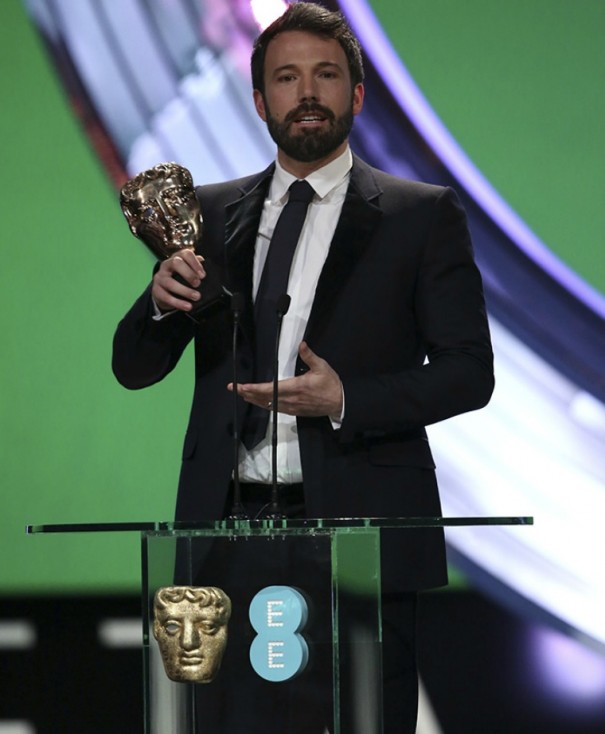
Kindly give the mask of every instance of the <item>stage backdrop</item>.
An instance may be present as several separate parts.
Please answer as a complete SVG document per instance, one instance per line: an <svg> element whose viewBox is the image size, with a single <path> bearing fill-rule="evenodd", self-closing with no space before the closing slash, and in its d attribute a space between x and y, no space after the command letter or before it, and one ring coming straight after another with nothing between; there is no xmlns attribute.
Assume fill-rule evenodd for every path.
<svg viewBox="0 0 605 734"><path fill-rule="evenodd" d="M0 464L2 471L2 506L0 514L0 593L88 590L134 590L139 576L137 537L25 537L25 523L90 522L169 519L172 515L181 446L192 386L190 357L186 357L168 381L143 392L127 393L114 380L110 369L111 339L116 323L149 279L152 260L128 232L118 207L116 193L70 111L43 48L19 0L4 0L0 6L0 157L3 175L1 222L3 260L0 277L3 354L1 363ZM605 19L605 6L598 0L572 4L562 0L470 1L464 3L373 0L374 7L420 87L474 161L550 247L596 287L605 292L605 259L602 253L605 213L600 193L604 159L605 59L601 37Z"/></svg>

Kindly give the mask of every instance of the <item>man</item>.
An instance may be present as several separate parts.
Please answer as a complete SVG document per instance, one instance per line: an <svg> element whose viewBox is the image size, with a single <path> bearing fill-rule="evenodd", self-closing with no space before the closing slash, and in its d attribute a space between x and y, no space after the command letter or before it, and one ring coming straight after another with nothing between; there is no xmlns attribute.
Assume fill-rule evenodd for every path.
<svg viewBox="0 0 605 734"><path fill-rule="evenodd" d="M397 179L368 166L349 152L348 137L355 116L362 111L364 94L360 47L342 17L307 2L292 5L256 42L252 62L255 107L277 144L277 162L259 175L197 189L204 219L204 255L224 266L229 289L245 295L239 386L231 385L231 314L223 312L196 327L185 315L199 296L195 290L204 280L203 261L190 250L179 253L160 265L151 284L118 327L114 347L114 372L125 387L140 388L160 380L175 366L187 344L193 339L196 359L195 394L184 448L176 518L190 521L223 517L230 513L232 472L232 388L250 405L267 410L272 400L271 382L255 380L255 322L253 303L260 289L269 243L293 181L305 179L315 190L292 261L287 290L293 301L284 320L280 348L278 479L286 513L315 517L364 516L440 516L440 503L425 426L486 404L493 389L492 355L480 277L475 264L464 214L452 190ZM414 625L416 590L447 583L442 533L416 529L404 535L384 533L382 544L385 732L414 732L416 713ZM270 442L267 438L239 451L244 504L256 511L269 501L271 476ZM176 273L190 285L174 281Z"/></svg>
<svg viewBox="0 0 605 734"><path fill-rule="evenodd" d="M174 681L181 682L210 683L215 678L219 670L227 642L227 627L231 612L231 600L221 589L213 587L181 587L173 586L159 589L154 596L154 611L153 634L158 642L167 676Z"/></svg>

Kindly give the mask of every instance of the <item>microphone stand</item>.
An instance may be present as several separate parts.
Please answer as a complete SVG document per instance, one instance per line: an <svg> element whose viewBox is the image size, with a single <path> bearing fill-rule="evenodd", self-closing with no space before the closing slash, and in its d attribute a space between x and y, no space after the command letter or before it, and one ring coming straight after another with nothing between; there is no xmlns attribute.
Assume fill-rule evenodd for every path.
<svg viewBox="0 0 605 734"><path fill-rule="evenodd" d="M283 319L289 308L291 299L289 295L284 293L278 298L276 310L277 312L277 327L274 354L273 381L272 404L272 433L271 448L272 470L272 482L271 501L269 511L267 517L271 519L282 519L284 516L281 510L279 499L277 480L277 424L278 382L279 358L279 344Z"/></svg>
<svg viewBox="0 0 605 734"><path fill-rule="evenodd" d="M238 403L239 397L237 393L237 337L241 312L243 311L244 305L244 296L240 293L233 293L231 297L231 309L233 316L232 349L233 412L233 461L234 465L233 474L233 503L228 520L243 520L248 519L248 515L242 502L239 472L239 448L240 440L238 424Z"/></svg>

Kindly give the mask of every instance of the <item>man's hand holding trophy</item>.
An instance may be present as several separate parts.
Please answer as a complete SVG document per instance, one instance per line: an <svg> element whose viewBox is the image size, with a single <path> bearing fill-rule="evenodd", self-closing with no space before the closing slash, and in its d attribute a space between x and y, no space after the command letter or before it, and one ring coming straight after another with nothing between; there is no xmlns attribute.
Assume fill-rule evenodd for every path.
<svg viewBox="0 0 605 734"><path fill-rule="evenodd" d="M144 242L151 252L162 262L156 271L152 292L156 304L161 311L181 310L197 322L211 310L221 307L227 303L231 294L222 284L215 264L208 261L200 253L203 226L200 206L189 170L175 163L161 163L129 180L122 188L120 194L120 205L133 234Z"/></svg>

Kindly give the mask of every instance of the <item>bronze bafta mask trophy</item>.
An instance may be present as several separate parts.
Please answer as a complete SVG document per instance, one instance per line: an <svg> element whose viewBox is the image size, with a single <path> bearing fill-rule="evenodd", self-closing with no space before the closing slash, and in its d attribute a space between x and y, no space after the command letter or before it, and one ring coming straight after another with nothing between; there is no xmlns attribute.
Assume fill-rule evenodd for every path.
<svg viewBox="0 0 605 734"><path fill-rule="evenodd" d="M209 683L214 680L219 670L227 642L227 627L231 612L231 600L221 589L214 587L202 587L172 586L159 589L154 596L154 613L153 634L159 645L166 674L172 681L192 683Z"/></svg>
<svg viewBox="0 0 605 734"><path fill-rule="evenodd" d="M194 248L198 254L203 254L198 250L202 237L202 220L200 207L189 170L175 163L162 163L137 175L122 187L120 195L121 207L130 227L131 232L145 244L158 259L166 259L183 248ZM231 293L223 286L215 264L205 258L204 265L206 276L199 287L201 298L187 315L197 322L203 314L227 303Z"/></svg>

